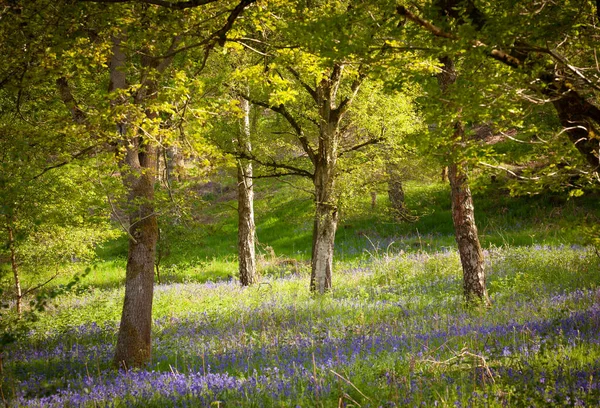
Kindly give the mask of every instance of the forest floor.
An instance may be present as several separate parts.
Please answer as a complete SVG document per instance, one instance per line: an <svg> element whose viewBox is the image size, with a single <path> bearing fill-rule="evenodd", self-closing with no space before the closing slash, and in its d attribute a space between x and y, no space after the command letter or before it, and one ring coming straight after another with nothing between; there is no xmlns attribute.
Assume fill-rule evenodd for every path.
<svg viewBox="0 0 600 408"><path fill-rule="evenodd" d="M10 406L249 406L355 407L432 406L597 406L600 400L600 255L586 244L585 226L600 220L597 197L563 198L555 195L516 199L496 190L476 190L477 221L485 252L491 308L464 308L460 264L453 240L448 191L446 185L407 183L407 205L419 219L414 223L396 223L386 207L387 198L380 194L374 209L369 195L358 197L343 210L337 237L332 293L315 297L308 292L311 219L310 196L286 185L271 185L257 192L256 212L261 282L252 288L241 288L235 279L236 222L232 203L208 196L204 219L212 222L200 229L184 226L162 226L160 280L154 292L153 360L145 370L114 371L111 364L122 303L126 239L109 242L98 249L98 261L74 289L56 297L23 341L11 345L3 357L2 394Z"/></svg>

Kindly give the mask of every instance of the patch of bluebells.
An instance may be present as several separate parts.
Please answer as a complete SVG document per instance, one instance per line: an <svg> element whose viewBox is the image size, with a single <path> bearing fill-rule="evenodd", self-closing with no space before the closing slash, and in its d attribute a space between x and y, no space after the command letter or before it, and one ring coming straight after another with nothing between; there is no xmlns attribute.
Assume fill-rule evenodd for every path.
<svg viewBox="0 0 600 408"><path fill-rule="evenodd" d="M117 402L119 406L128 405L141 405L155 400L159 405L180 406L208 406L228 395L235 395L240 396L248 394L269 393L280 395L290 392L291 383L284 383L283 381L254 373L250 378L241 379L224 373L220 374L206 373L207 374L194 373L181 374L175 372L121 371L116 375L99 381L95 378L85 377L77 385L77 389L65 388L50 396L34 399L20 398L16 404L25 407L55 407L92 405L97 406L112 406Z"/></svg>
<svg viewBox="0 0 600 408"><path fill-rule="evenodd" d="M522 395L489 389L478 390L451 394L459 406L478 406L482 400L492 405L520 401L520 405L569 404L589 404L590 398L599 398L600 359L591 360L583 367L574 367L567 364L545 368L528 364L543 354L583 346L598 353L600 349L600 309L598 292L590 288L543 293L534 298L515 295L505 296L501 307L492 308L485 314L473 314L459 307L445 312L439 303L411 303L410 299L380 299L334 298L317 306L313 299L295 303L273 298L253 306L242 306L227 314L197 313L182 317L169 316L156 319L154 326L154 360L149 371L114 372L104 368L110 364L116 323L101 327L94 324L75 327L28 345L13 348L6 358L18 382L18 406L111 406L113 400L124 406L153 401L159 406L208 406L216 401L263 401L260 405L269 406L273 401L304 402L333 395L340 381L331 371L342 372L349 378L359 378L361 363L376 365L381 356L392 356L395 365L408 366L426 358L443 361L466 345L492 363L489 368L500 385L522 390ZM399 379L397 372L383 370L380 376L368 379L369 389L385 389L380 403L389 402L387 406L447 403L426 391L439 386L454 390L458 378L443 372L439 375L410 372ZM156 296L170 291L185 292L186 296L201 296L208 291L244 293L233 281L198 285L160 285ZM371 267L349 272L353 275L375 273ZM431 255L422 254L410 261L421 263L430 259Z"/></svg>
<svg viewBox="0 0 600 408"><path fill-rule="evenodd" d="M573 313L569 318L520 325L462 326L451 327L443 331L423 332L410 337L400 334L391 327L378 326L378 333L355 334L340 338L326 336L314 342L306 338L299 338L295 342L280 344L276 338L258 347L240 347L236 349L208 352L201 361L209 370L220 374L202 373L199 356L195 358L196 364L189 367L186 374L167 372L123 372L113 379L101 381L85 377L71 384L71 388L60 390L52 396L30 400L22 397L19 404L25 406L61 406L67 401L74 406L84 402L102 403L117 395L124 401L153 398L171 402L176 405L190 399L203 406L208 405L222 397L222 393L234 399L247 395L265 394L277 398L305 397L298 394L302 388L297 383L303 379L310 378L312 361L316 361L319 372L351 366L359 361L372 358L387 352L396 354L400 362L408 355L422 356L430 351L424 344L443 344L460 336L473 336L480 339L495 339L491 345L486 346L485 353L491 357L509 357L516 354L528 356L529 352L537 353L539 349L522 349L528 345L505 346L502 339L524 331L537 338L539 343L551 341L558 331L568 336L576 333L580 342L599 343L600 311L596 307L584 312ZM259 375L254 367L272 367L279 375ZM192 351L201 345L189 343L176 351L181 354ZM514 378L513 370L495 370L495 376ZM600 376L600 360L592 371L586 371L587 375ZM584 392L598 392L597 388L583 387ZM23 381L22 388L31 390L33 385ZM239 374L251 370L253 374L249 377ZM238 376L224 374L230 371L237 372ZM39 379L33 379L33 384L39 384ZM313 392L305 390L309 398ZM565 378L556 381L565 383ZM441 359L443 355L432 355ZM192 350L187 350L188 344Z"/></svg>

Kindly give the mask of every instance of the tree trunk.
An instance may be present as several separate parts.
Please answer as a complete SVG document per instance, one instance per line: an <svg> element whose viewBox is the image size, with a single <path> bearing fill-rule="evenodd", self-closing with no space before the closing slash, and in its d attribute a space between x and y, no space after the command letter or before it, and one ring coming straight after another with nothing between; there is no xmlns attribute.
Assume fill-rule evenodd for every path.
<svg viewBox="0 0 600 408"><path fill-rule="evenodd" d="M240 159L237 163L238 199L238 251L239 273L240 283L244 286L249 286L257 282L255 250L255 229L253 200L254 196L252 175L253 171L251 161ZM241 99L240 102L244 115L244 119L238 142L238 148L241 153L251 153L250 131L250 104L246 99Z"/></svg>
<svg viewBox="0 0 600 408"><path fill-rule="evenodd" d="M388 197L390 201L396 217L401 219L405 217L406 211L405 200L405 196L402 183L400 179L390 179L388 182Z"/></svg>
<svg viewBox="0 0 600 408"><path fill-rule="evenodd" d="M151 340L152 308L156 246L158 238L158 227L157 220L154 210L154 186L155 176L154 171L157 158L156 147L149 145L143 147L137 146L128 149L125 160L125 168L124 183L129 192L128 200L130 227L130 233L125 285L125 296L117 342L114 360L115 364L122 368L139 367L151 359Z"/></svg>
<svg viewBox="0 0 600 408"><path fill-rule="evenodd" d="M7 230L8 234L11 266L14 278L15 294L15 305L17 313L20 316L22 312L22 290L20 282L20 278L18 269L18 265L16 255L16 250L15 243L14 232L11 221L10 219L7 223Z"/></svg>
<svg viewBox="0 0 600 408"><path fill-rule="evenodd" d="M128 194L127 211L130 224L129 229L129 244L125 283L125 295L114 360L115 365L123 368L140 367L151 359L151 337L154 270L158 237L158 225L154 207L154 186L156 178L158 156L158 149L151 140L145 140L138 131L129 135L127 127L124 123L118 123L117 128L121 138L120 142L125 149L125 155L121 162L121 176ZM124 68L126 57L120 46L121 38L113 38L113 54L110 65L110 80L109 91L128 88ZM148 97L156 98L156 84L152 81L143 83L134 98L134 104L140 105ZM152 69L151 60L142 56L142 65ZM156 119L157 112L146 111L146 116L150 119Z"/></svg>
<svg viewBox="0 0 600 408"><path fill-rule="evenodd" d="M337 157L337 128L335 124L329 122L321 132L319 154L315 164L314 184L315 188L315 218L314 223L310 290L322 294L332 288L332 271L335 235L338 221L338 211L335 193L335 176Z"/></svg>
<svg viewBox="0 0 600 408"><path fill-rule="evenodd" d="M313 240L310 290L321 294L332 289L332 273L335 235L337 227L338 217L337 205L333 201L333 184L322 180L315 184L316 203L313 236ZM328 172L326 168L321 170L321 172L318 167L316 174Z"/></svg>
<svg viewBox="0 0 600 408"><path fill-rule="evenodd" d="M441 181L444 183L448 181L448 168L447 166L443 166L441 173Z"/></svg>
<svg viewBox="0 0 600 408"><path fill-rule="evenodd" d="M165 148L165 156L164 160L165 164L165 171L167 180L170 182L170 180L181 181L185 176L185 159L183 154L178 146L173 145Z"/></svg>
<svg viewBox="0 0 600 408"><path fill-rule="evenodd" d="M448 177L451 187L452 215L455 232L455 236L459 251L463 273L463 286L465 299L469 304L477 298L486 304L490 303L485 284L484 259L478 236L474 215L474 205L470 189L468 185L468 177L463 163L454 160L448 167ZM455 82L457 75L453 60L449 57L443 57L439 60L443 63L442 71L438 76L438 81L443 93L448 92L448 87ZM459 119L454 125L455 129L453 137L455 151L461 147L459 143L464 137L464 128Z"/></svg>
<svg viewBox="0 0 600 408"><path fill-rule="evenodd" d="M371 210L375 210L377 202L377 192L373 190L370 192L371 198Z"/></svg>
<svg viewBox="0 0 600 408"><path fill-rule="evenodd" d="M464 295L468 303L478 299L486 304L490 303L485 284L484 258L478 235L474 214L474 206L471 192L468 183L468 177L461 164L450 164L448 173L451 189L452 215L455 232L455 236L459 251L463 272L463 285Z"/></svg>
<svg viewBox="0 0 600 408"><path fill-rule="evenodd" d="M387 166L388 180L388 197L392 207L394 215L397 219L405 219L406 215L405 196L401 176L398 170L394 164L388 162Z"/></svg>
<svg viewBox="0 0 600 408"><path fill-rule="evenodd" d="M600 171L600 134L595 128L594 123L600 124L600 109L593 105L575 91L564 84L558 85L552 82L545 93L553 98L553 104L557 112L559 119L569 138L594 171Z"/></svg>

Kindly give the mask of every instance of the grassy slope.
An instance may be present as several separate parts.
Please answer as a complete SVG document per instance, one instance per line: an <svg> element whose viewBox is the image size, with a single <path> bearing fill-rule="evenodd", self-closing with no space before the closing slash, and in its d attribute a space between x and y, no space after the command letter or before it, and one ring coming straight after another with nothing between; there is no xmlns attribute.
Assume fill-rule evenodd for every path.
<svg viewBox="0 0 600 408"><path fill-rule="evenodd" d="M427 184L408 182L406 186L407 207L420 218L414 223L396 223L389 214L387 197L379 194L376 207L372 211L369 193L354 199L351 213L343 213L336 237L336 262L350 262L367 258L370 254L387 250L411 252L455 247L450 210L449 190L447 185L439 183ZM515 198L492 186L486 190L475 190L476 218L483 247L502 246L585 244L585 238L580 227L590 220L600 220L600 209L595 196L586 196L568 199L555 195ZM162 245L166 254L161 261L162 277L165 282L201 282L232 277L236 274L236 256L237 228L235 202L212 197L207 209L206 224L194 228L182 227L163 232ZM256 215L258 250L264 261L263 266L270 269L276 261L272 256L282 259L292 258L309 261L312 229L312 202L309 193L286 184L265 182L257 187ZM99 252L99 273L93 272L93 280L117 285L122 276L126 253L126 237L106 244Z"/></svg>
<svg viewBox="0 0 600 408"><path fill-rule="evenodd" d="M230 202L215 199L206 214L213 222L198 230L182 228L169 232L168 255L162 261L163 284L157 287L155 302L155 354L151 368L167 376L141 379L138 386L158 406L188 402L207 405L221 399L248 406L298 403L303 406L335 405L340 398L361 403L394 401L399 404L470 403L545 405L554 398L558 407L578 398L588 404L599 398L598 388L585 386L600 375L600 350L597 343L599 263L595 253L578 248L550 248L542 245L581 244L580 224L600 215L593 205L594 197L573 199L566 203L554 197L511 199L495 191L480 191L476 197L477 219L487 253L490 293L495 303L491 311L465 312L460 299L460 269L453 242L447 186L438 184L426 185L407 183L407 205L421 217L415 224L397 224L385 214L386 197L380 196L375 211L370 211L370 196L358 198L342 221L337 235L335 287L333 294L321 299L308 296L307 265L285 262L287 258L308 259L312 221L310 197L286 185L267 185L258 190L257 227L264 284L244 291L232 283L198 284L235 275L235 215ZM20 394L24 405L30 398L53 394L56 407L64 405L64 397L97 393L99 405L117 395L134 404L137 397L109 387L123 380L130 383L129 389L138 379L118 376L109 369L121 305L126 243L123 239L105 244L99 251L100 260L76 291L60 297L37 325L37 332L6 355L6 395ZM200 401L190 389L193 375L204 376L208 369L245 383L243 392L226 391L213 383L209 400ZM449 366L437 363L460 354L464 349L480 357L462 356ZM493 371L494 384L481 371L480 356ZM187 385L175 392L174 373L181 372ZM282 382L290 385L285 395L278 394ZM252 388L253 380L266 383L261 389ZM553 381L552 387L540 386L540 381ZM336 375L351 381L361 392ZM61 391L70 383L73 391Z"/></svg>
<svg viewBox="0 0 600 408"><path fill-rule="evenodd" d="M387 196L378 194L376 208L371 210L371 196L367 193L357 197L343 210L336 238L336 268L341 269L377 254L402 251L406 252L429 251L455 248L450 210L449 190L446 184L437 183L427 184L409 182L405 185L407 206L419 218L415 223L397 222L389 214ZM581 226L600 220L600 207L596 206L598 197L590 195L568 199L555 195L513 198L492 185L485 190L475 190L476 217L483 248L503 246L585 244L586 238ZM205 282L235 277L237 273L236 248L237 223L234 198L230 190L222 195L212 194L208 199L199 224L162 228L160 272L162 282ZM300 189L281 183L261 180L257 185L256 216L259 263L261 273L279 275L306 268L310 255L313 204L306 185L300 185ZM98 248L98 258L87 277L83 279L83 286L118 288L123 283L127 249L127 238L122 234L121 238L105 243ZM54 275L55 271L40 268L32 275L23 274L22 280L27 288ZM67 284L73 270L82 272L88 265L70 264L53 284ZM5 271L3 285L9 289L11 275ZM294 265L292 258L301 261Z"/></svg>

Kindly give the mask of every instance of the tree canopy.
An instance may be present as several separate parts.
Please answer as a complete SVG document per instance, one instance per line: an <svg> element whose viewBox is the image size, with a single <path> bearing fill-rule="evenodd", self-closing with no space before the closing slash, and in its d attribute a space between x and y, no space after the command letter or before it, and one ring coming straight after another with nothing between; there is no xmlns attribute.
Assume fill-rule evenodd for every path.
<svg viewBox="0 0 600 408"><path fill-rule="evenodd" d="M511 192L534 194L546 188L577 196L598 188L600 163L600 72L597 51L600 35L598 4L585 0L557 2L533 0L519 1L449 0L405 2L382 0L360 1L282 0L14 0L0 6L0 157L0 214L19 301L22 297L17 266L39 262L50 254L58 261L86 256L102 236L80 240L74 229L109 223L109 211L128 236L128 249L125 299L114 364L139 367L151 358L152 299L160 218L186 200L174 197L187 176L218 165L228 157L238 164L238 186L265 177L302 176L313 182L314 218L310 290L322 294L332 289L334 241L341 211L365 186L398 176L398 162L414 169L425 165L432 173L449 166L456 238L463 261L465 296L486 298L483 256L477 237L468 176L482 170L511 175ZM475 278L466 271L475 263L480 266ZM472 279L478 280L479 289L468 286ZM188 203L198 196L187 190ZM415 164L415 153L424 160Z"/></svg>

